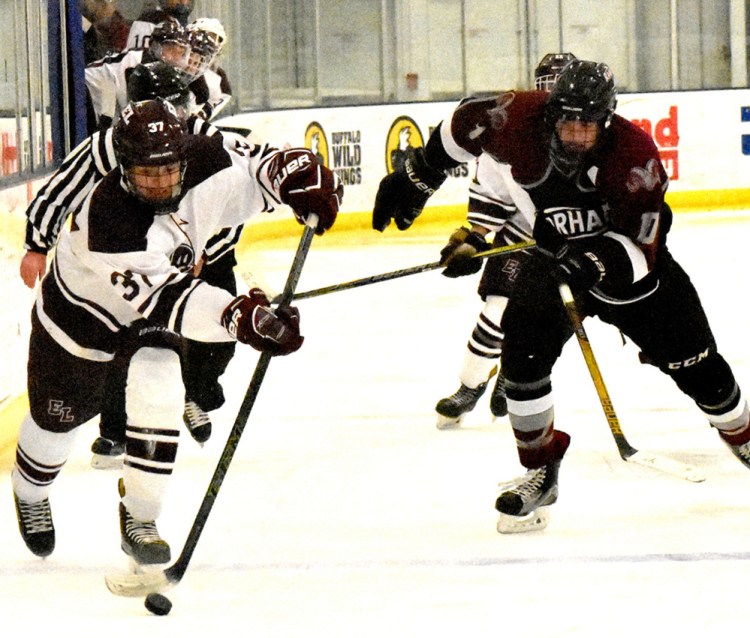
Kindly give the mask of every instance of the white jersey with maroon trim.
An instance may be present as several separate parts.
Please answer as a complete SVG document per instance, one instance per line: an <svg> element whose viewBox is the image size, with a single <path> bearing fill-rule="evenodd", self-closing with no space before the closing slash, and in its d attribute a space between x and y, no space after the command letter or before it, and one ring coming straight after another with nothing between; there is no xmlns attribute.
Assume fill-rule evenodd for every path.
<svg viewBox="0 0 750 638"><path fill-rule="evenodd" d="M529 240L532 234L533 206L529 215L528 197L521 187L512 178L510 166L498 162L487 154L482 154L476 160L476 172L469 189L469 200L467 220L470 224L483 228L504 238L507 245Z"/></svg>
<svg viewBox="0 0 750 638"><path fill-rule="evenodd" d="M228 151L218 137L189 136L184 184L185 193L174 213L154 216L153 210L123 189L119 169L110 172L90 194L70 227L61 234L52 268L43 282L36 306L42 325L59 344L76 356L93 360L104 360L114 352L119 331L139 318L145 318L194 340L207 341L229 341L230 337L220 322L222 312L233 298L231 294L194 277L191 271L205 250L210 239L222 229L239 226L258 213L272 210L272 205L260 185L265 158L275 155L276 150L252 148L249 152Z"/></svg>
<svg viewBox="0 0 750 638"><path fill-rule="evenodd" d="M133 68L143 62L153 61L153 57L147 55L149 49L132 49L106 57L85 67L85 80L97 121L104 117L110 118L114 124L120 112L128 102L127 93L127 75L126 70Z"/></svg>
<svg viewBox="0 0 750 638"><path fill-rule="evenodd" d="M156 23L144 20L135 20L132 24L128 36L128 38L125 49L146 48L149 46L152 33L156 27Z"/></svg>

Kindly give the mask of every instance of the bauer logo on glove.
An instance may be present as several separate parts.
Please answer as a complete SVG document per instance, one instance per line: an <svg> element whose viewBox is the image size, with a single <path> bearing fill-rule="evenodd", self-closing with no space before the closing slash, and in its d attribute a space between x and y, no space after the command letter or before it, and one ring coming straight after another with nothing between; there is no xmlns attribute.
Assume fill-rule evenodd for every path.
<svg viewBox="0 0 750 638"><path fill-rule="evenodd" d="M343 197L343 187L337 175L328 168L318 162L313 153L306 149L294 148L278 152L271 160L268 169L268 177L279 200L292 208L296 218L301 224L305 224L309 214L317 214L319 221L315 233L321 235L331 228L336 219Z"/></svg>
<svg viewBox="0 0 750 638"><path fill-rule="evenodd" d="M257 350L276 355L285 355L294 352L300 348L304 340L299 331L299 311L293 307L287 307L272 309L264 292L254 287L246 296L238 296L223 312L221 322L231 336L240 342L251 346Z"/></svg>

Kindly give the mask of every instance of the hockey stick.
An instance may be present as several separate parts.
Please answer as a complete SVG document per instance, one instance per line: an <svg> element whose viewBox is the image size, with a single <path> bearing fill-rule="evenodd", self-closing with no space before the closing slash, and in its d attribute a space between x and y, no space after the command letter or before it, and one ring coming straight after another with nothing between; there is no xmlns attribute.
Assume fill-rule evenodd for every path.
<svg viewBox="0 0 750 638"><path fill-rule="evenodd" d="M264 351L260 356L253 375L236 418L198 511L179 556L175 562L164 570L146 571L132 573L113 573L105 576L106 585L113 594L128 597L142 597L152 593L163 592L179 583L186 571L230 465L258 394L272 356ZM310 214L291 267L279 305L284 306L290 303L301 273L302 268L311 244L318 221L317 215Z"/></svg>
<svg viewBox="0 0 750 638"><path fill-rule="evenodd" d="M567 283L561 283L558 288L571 324L576 336L595 387L610 430L617 446L619 453L623 460L650 468L693 482L703 482L706 477L698 468L678 461L650 453L639 451L628 442L622 430L586 332L576 307L575 300Z"/></svg>
<svg viewBox="0 0 750 638"><path fill-rule="evenodd" d="M305 299L376 283L387 281L440 268L442 264L439 261L363 278L295 294L293 300ZM536 242L532 240L495 248L475 254L472 259L490 258L498 255L521 251L535 246Z"/></svg>

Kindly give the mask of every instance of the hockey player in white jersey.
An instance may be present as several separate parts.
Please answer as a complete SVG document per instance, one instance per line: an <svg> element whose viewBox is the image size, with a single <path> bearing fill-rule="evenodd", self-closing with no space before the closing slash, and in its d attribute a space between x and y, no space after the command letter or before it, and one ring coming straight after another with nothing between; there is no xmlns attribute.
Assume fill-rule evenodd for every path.
<svg viewBox="0 0 750 638"><path fill-rule="evenodd" d="M459 375L460 387L455 393L440 400L436 406L438 429L457 427L466 414L473 410L484 393L493 374L497 374L490 400L490 410L494 418L506 416L507 408L503 374L498 368L503 338L500 322L520 268L528 252L519 252L486 260L478 292L485 303L467 344L462 368ZM447 267L442 271L447 278L476 274L482 267L481 260L471 258L478 252L489 249L486 236L494 232L493 248L531 240L534 209L527 195L513 182L508 165L501 164L487 154L482 154L476 161L476 172L469 191L468 225L455 230L441 254L441 263ZM549 91L557 76L567 63L576 58L572 53L551 53L544 56L535 70L535 89Z"/></svg>
<svg viewBox="0 0 750 638"><path fill-rule="evenodd" d="M203 17L191 22L187 28L189 41L191 48L189 66L195 66L197 79L189 85L196 97L196 101L200 106L199 116L207 120L213 119L228 105L232 98L232 88L226 73L219 65L218 61L227 43L227 34L221 22L214 18Z"/></svg>
<svg viewBox="0 0 750 638"><path fill-rule="evenodd" d="M289 354L302 346L297 310L272 308L264 292L256 287L237 297L192 275L209 239L218 229L236 226L281 202L290 206L301 222L310 212L319 216L318 235L327 231L335 220L343 190L334 173L317 163L308 149L228 151L220 138L188 134L173 107L161 99L128 104L112 135L118 166L96 186L59 240L54 260L40 287L32 313L28 368L29 413L21 424L12 481L20 532L28 548L38 556L48 556L55 548L55 533L49 499L50 489L72 451L78 427L99 413L106 373L124 329L140 324L139 346L132 358L127 381L127 453L120 483L121 548L141 565L169 562L170 546L159 535L156 524L175 459L184 399L179 356L172 348L175 333L203 341L238 341L275 355Z"/></svg>
<svg viewBox="0 0 750 638"><path fill-rule="evenodd" d="M60 167L41 188L27 209L25 249L20 268L21 278L32 289L46 271L47 254L55 245L62 226L73 212L78 210L88 194L117 164L112 141L113 128L96 132L85 140L65 159ZM211 423L207 412L218 408L223 402L223 393L218 380L234 354L234 342L207 344L193 342L184 350L183 373L187 392L184 421L193 437L201 444L211 436ZM128 95L136 101L161 97L172 103L181 118L185 119L190 134L221 135L217 128L189 113L193 105L191 94L177 70L163 61L137 65L128 78ZM100 434L92 444L92 466L101 469L120 468L125 450L124 376L126 372L128 353L126 349L118 353L110 369L109 380L100 418ZM201 278L236 294L233 268L235 264L234 249L242 230L242 226L222 230L208 241ZM225 145L230 150L243 143L230 136L224 136Z"/></svg>

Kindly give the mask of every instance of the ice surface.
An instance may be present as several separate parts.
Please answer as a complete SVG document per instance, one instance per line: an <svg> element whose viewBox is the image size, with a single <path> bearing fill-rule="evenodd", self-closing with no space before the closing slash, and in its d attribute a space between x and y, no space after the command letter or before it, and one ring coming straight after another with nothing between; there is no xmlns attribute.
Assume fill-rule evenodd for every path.
<svg viewBox="0 0 750 638"><path fill-rule="evenodd" d="M113 597L104 587L104 572L126 565L118 544L116 473L90 469L88 448L97 431L93 423L82 426L75 454L57 481L51 497L58 534L57 551L44 561L30 555L18 535L7 468L0 475L0 605L5 624L39 635L61 630L89 636L240 635L261 638L415 636L510 637L718 635L744 629L747 579L750 568L750 474L726 450L694 406L658 370L639 364L632 344L623 345L617 330L590 319L585 324L623 428L633 446L699 465L709 479L694 485L620 460L575 340L569 342L553 375L557 425L573 434L572 444L561 469L559 501L545 532L504 537L496 533L495 486L521 472L507 418L492 422L486 396L458 431L437 431L433 409L438 399L455 391L463 350L481 304L475 293L477 278L449 280L433 272L299 302L306 343L296 355L273 360L235 457L184 580L168 595L175 604L169 617L158 619L146 612L142 600ZM750 387L747 293L750 214L741 213L719 222L709 215L677 216L669 245L698 286L720 347L742 384ZM223 380L230 400L213 415L214 437L201 449L185 432L160 529L177 555L203 495L258 356L242 347ZM445 237L410 239L407 234L395 241L340 244L316 238L300 282L299 291L434 261ZM280 291L294 248L254 253L247 265ZM3 296L17 312L26 312L13 285L18 266L3 261ZM2 356L22 371L16 348ZM3 316L6 325L23 324L17 317Z"/></svg>

